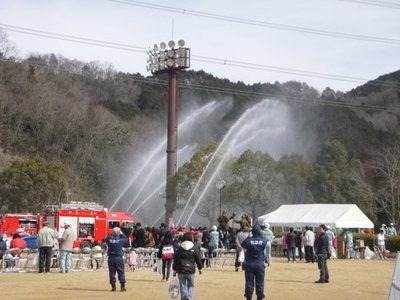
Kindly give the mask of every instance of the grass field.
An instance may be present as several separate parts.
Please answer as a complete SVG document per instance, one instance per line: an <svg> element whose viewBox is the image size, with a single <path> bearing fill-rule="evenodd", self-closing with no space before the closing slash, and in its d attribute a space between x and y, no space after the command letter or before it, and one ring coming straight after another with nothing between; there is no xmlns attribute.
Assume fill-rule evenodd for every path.
<svg viewBox="0 0 400 300"><path fill-rule="evenodd" d="M317 284L313 282L319 278L319 272L316 264L296 263L287 263L285 258L273 258L273 265L267 268L265 284L265 291L267 299L292 300L308 300L313 299L334 300L349 299L376 300L388 298L395 261L391 260L382 261L378 260L340 260L328 261L328 266L330 273L330 284ZM66 274L54 273L43 274L31 273L0 273L0 287L1 299L107 299L156 300L169 299L168 292L168 283L162 282L156 273L148 270L138 270L134 272L126 271L128 292L110 292L110 288L107 271L90 271L74 272ZM222 268L218 269L205 269L202 276L196 275L194 300L209 300L220 299L227 300L244 299L244 273L235 271L231 268Z"/></svg>

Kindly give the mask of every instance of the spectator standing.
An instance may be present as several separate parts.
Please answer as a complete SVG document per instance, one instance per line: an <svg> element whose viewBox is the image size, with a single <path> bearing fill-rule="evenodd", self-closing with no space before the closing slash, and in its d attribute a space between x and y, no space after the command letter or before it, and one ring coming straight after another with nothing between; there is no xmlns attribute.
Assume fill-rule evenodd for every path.
<svg viewBox="0 0 400 300"><path fill-rule="evenodd" d="M302 233L300 230L299 232L295 232L296 236L296 238L295 242L297 250L298 250L299 259L301 262L303 258L302 245Z"/></svg>
<svg viewBox="0 0 400 300"><path fill-rule="evenodd" d="M214 250L218 248L220 240L220 235L218 231L217 230L217 226L215 225L211 227L213 228L209 234L208 250L209 256L208 267L212 266L211 265L211 258L215 256Z"/></svg>
<svg viewBox="0 0 400 300"><path fill-rule="evenodd" d="M329 240L327 235L326 234L327 228L324 224L320 224L319 229L320 233L315 243L316 247L316 254L318 265L318 267L320 271L320 276L319 280L315 281L315 283L328 283L329 281L329 274L327 264L326 262L330 255L329 254Z"/></svg>
<svg viewBox="0 0 400 300"><path fill-rule="evenodd" d="M145 232L141 225L142 224L138 222L136 225L136 228L133 233L134 237L133 243L135 248L141 248L145 247Z"/></svg>
<svg viewBox="0 0 400 300"><path fill-rule="evenodd" d="M346 258L348 259L352 258L353 246L354 245L353 240L353 235L351 231L347 229L342 229L344 230L343 237L343 241L345 242L346 254Z"/></svg>
<svg viewBox="0 0 400 300"><path fill-rule="evenodd" d="M174 246L174 242L172 237L172 233L170 231L166 231L164 235L164 238L159 247L158 255L159 256L157 257L162 259L162 280L170 281L169 280L171 267L174 254L175 251Z"/></svg>
<svg viewBox="0 0 400 300"><path fill-rule="evenodd" d="M267 243L266 239L261 236L261 229L259 225L255 225L252 229L252 235L247 238L242 242L241 247L245 249L245 282L246 280L244 297L245 296L247 300L251 300L254 290L254 283L256 287L257 300L261 300L265 297L264 293L265 261L265 248Z"/></svg>
<svg viewBox="0 0 400 300"><path fill-rule="evenodd" d="M386 235L390 236L394 236L397 235L397 232L395 228L394 229L394 224L392 223L391 222L388 228L387 226Z"/></svg>
<svg viewBox="0 0 400 300"><path fill-rule="evenodd" d="M334 248L334 243L335 235L333 231L332 231L330 226L328 224L326 234L328 238L329 244L329 250L331 254L336 252L336 250ZM333 258L336 258L336 254L335 257Z"/></svg>
<svg viewBox="0 0 400 300"><path fill-rule="evenodd" d="M194 285L196 265L199 271L200 276L202 267L199 250L194 246L192 233L188 232L185 232L182 238L182 242L180 246L174 254L173 263L174 276L178 273L179 284L180 286L181 300L191 300L193 296L194 290Z"/></svg>
<svg viewBox="0 0 400 300"><path fill-rule="evenodd" d="M293 227L290 227L289 232L287 235L288 255L287 253L288 262L290 262L290 256L292 253L293 263L296 263L295 253L296 247L296 235L293 231Z"/></svg>
<svg viewBox="0 0 400 300"><path fill-rule="evenodd" d="M281 239L283 254L283 256L287 257L288 253L287 235L284 235Z"/></svg>
<svg viewBox="0 0 400 300"><path fill-rule="evenodd" d="M137 262L137 254L133 248L132 247L128 255L128 264L131 271L134 272L136 268Z"/></svg>
<svg viewBox="0 0 400 300"><path fill-rule="evenodd" d="M307 263L311 262L313 263L315 262L314 251L313 249L315 240L315 235L313 231L312 231L310 227L306 226L306 231L304 235L305 255L306 264Z"/></svg>
<svg viewBox="0 0 400 300"><path fill-rule="evenodd" d="M7 244L5 240L4 239L4 235L2 234L0 234L0 259L2 259L4 254L5 250L7 250Z"/></svg>
<svg viewBox="0 0 400 300"><path fill-rule="evenodd" d="M112 233L106 238L106 242L108 247L108 258L109 276L109 280L112 287L112 291L116 291L116 279L115 274L118 273L118 279L121 285L121 291L126 291L125 283L126 283L124 266L123 251L123 247L128 246L128 238L124 235L122 233L119 227L114 227Z"/></svg>
<svg viewBox="0 0 400 300"><path fill-rule="evenodd" d="M58 240L60 245L60 272L63 273L68 273L71 271L72 259L72 253L73 245L75 238L75 234L73 230L69 221L65 221L64 224L64 231L62 237Z"/></svg>
<svg viewBox="0 0 400 300"><path fill-rule="evenodd" d="M265 221L262 228L261 235L267 240L267 244L265 250L265 252L266 262L269 267L272 264L271 247L272 242L274 238L274 234L273 233L270 229L270 227L269 223Z"/></svg>
<svg viewBox="0 0 400 300"><path fill-rule="evenodd" d="M239 262L239 256L242 254L239 252L244 251L244 250L241 245L245 239L249 236L249 230L248 228L244 228L237 234L236 239L236 252L235 267L235 271L238 272L239 271L239 267L242 266L242 270L244 270L244 266L243 261Z"/></svg>
<svg viewBox="0 0 400 300"><path fill-rule="evenodd" d="M37 241L39 250L39 273L47 272L46 273L50 272L50 268L52 249L55 244L55 242L58 238L58 232L51 228L50 229L50 224L47 220L43 222L43 227L39 230L38 235Z"/></svg>
<svg viewBox="0 0 400 300"><path fill-rule="evenodd" d="M128 223L124 222L123 221L121 228L122 233L129 239L129 246L131 245L131 241L132 229L133 228L129 227Z"/></svg>
<svg viewBox="0 0 400 300"><path fill-rule="evenodd" d="M380 250L384 259L386 259L386 255L385 240L385 235L383 231L384 230L380 230L379 234L377 236L377 241L378 247Z"/></svg>
<svg viewBox="0 0 400 300"><path fill-rule="evenodd" d="M383 230L385 235L388 233L385 231L387 231L387 227L386 224L382 224L380 230Z"/></svg>

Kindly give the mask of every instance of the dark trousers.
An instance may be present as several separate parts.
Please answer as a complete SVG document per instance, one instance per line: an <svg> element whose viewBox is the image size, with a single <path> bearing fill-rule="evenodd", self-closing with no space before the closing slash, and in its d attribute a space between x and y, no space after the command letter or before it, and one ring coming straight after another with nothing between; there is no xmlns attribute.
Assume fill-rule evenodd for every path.
<svg viewBox="0 0 400 300"><path fill-rule="evenodd" d="M52 247L40 247L39 250L39 272L50 272L50 265L51 261Z"/></svg>
<svg viewBox="0 0 400 300"><path fill-rule="evenodd" d="M290 255L292 254L293 261L296 261L295 255L295 251L296 247L288 247L288 251L287 254L288 252L287 257L289 262L290 260Z"/></svg>
<svg viewBox="0 0 400 300"><path fill-rule="evenodd" d="M162 278L168 280L170 276L171 265L172 263L172 259L162 259Z"/></svg>
<svg viewBox="0 0 400 300"><path fill-rule="evenodd" d="M264 261L259 262L246 262L244 267L245 271L245 278L246 282L245 287L245 298L251 298L254 290L254 283L256 287L256 294L258 299L264 299L264 286L265 268Z"/></svg>
<svg viewBox="0 0 400 300"><path fill-rule="evenodd" d="M118 273L118 279L120 283L126 283L125 276L124 261L122 257L120 256L110 256L108 259L109 274L110 284L114 284L116 283L116 279L115 274Z"/></svg>
<svg viewBox="0 0 400 300"><path fill-rule="evenodd" d="M329 282L329 274L326 261L327 261L327 254L317 254L317 257L318 267L320 271L320 281Z"/></svg>
<svg viewBox="0 0 400 300"><path fill-rule="evenodd" d="M311 246L305 246L305 260L308 262L314 262L315 260L314 261L314 256L313 247Z"/></svg>

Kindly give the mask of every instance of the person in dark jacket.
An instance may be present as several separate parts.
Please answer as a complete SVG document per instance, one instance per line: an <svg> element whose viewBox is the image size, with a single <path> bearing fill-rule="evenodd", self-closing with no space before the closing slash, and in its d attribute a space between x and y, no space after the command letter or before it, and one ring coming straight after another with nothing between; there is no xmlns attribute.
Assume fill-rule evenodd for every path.
<svg viewBox="0 0 400 300"><path fill-rule="evenodd" d="M200 276L202 267L199 250L193 243L193 237L190 232L186 232L183 236L181 246L177 250L174 255L174 260L173 264L174 276L175 277L177 272L180 286L181 300L191 300L194 292L194 283L196 264L199 271Z"/></svg>
<svg viewBox="0 0 400 300"><path fill-rule="evenodd" d="M170 276L170 271L174 254L175 251L177 247L176 246L173 239L172 234L170 231L166 231L159 247L159 249L157 257L162 259L162 280L164 280L168 281Z"/></svg>
<svg viewBox="0 0 400 300"><path fill-rule="evenodd" d="M257 300L261 300L265 297L264 293L265 259L265 249L267 244L267 240L261 236L261 229L259 225L254 225L252 229L252 235L248 237L242 242L241 247L245 249L245 262L244 260L245 278L246 282L245 287L245 296L247 300L251 300L254 289L254 282L256 287Z"/></svg>
<svg viewBox="0 0 400 300"><path fill-rule="evenodd" d="M0 234L0 259L2 259L4 254L5 250L7 250L7 244L5 240L3 238L3 234Z"/></svg>
<svg viewBox="0 0 400 300"><path fill-rule="evenodd" d="M319 227L320 234L316 240L315 243L316 250L316 254L318 265L318 267L320 271L320 276L319 280L315 281L315 283L328 283L329 281L329 274L326 261L329 257L329 239L327 235L326 236L327 227L323 224L322 223Z"/></svg>
<svg viewBox="0 0 400 300"><path fill-rule="evenodd" d="M288 249L287 254L288 262L290 262L290 254L292 254L293 262L294 263L296 263L295 253L296 247L296 235L293 231L293 229L294 228L290 227L290 231L287 235L287 239Z"/></svg>
<svg viewBox="0 0 400 300"><path fill-rule="evenodd" d="M303 257L302 248L302 241L303 235L301 231L297 232L295 232L296 234L296 247L298 251L299 259L301 262Z"/></svg>
<svg viewBox="0 0 400 300"><path fill-rule="evenodd" d="M145 247L145 232L141 225L142 224L138 222L136 225L136 228L133 233L134 238L133 243L134 247L136 248Z"/></svg>
<svg viewBox="0 0 400 300"><path fill-rule="evenodd" d="M121 291L126 291L125 282L126 284L124 263L123 254L123 247L129 247L129 240L121 231L120 227L114 227L112 233L105 240L108 247L108 262L110 283L112 287L112 291L116 291L116 279L115 274L118 273L118 279L121 285Z"/></svg>

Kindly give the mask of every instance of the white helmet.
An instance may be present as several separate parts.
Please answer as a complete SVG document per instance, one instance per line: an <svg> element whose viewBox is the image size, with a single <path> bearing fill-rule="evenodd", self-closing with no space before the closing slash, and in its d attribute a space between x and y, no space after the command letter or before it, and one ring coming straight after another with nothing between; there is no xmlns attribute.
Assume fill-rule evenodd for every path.
<svg viewBox="0 0 400 300"><path fill-rule="evenodd" d="M265 225L265 228L270 228L270 224L266 221L264 221L263 224L264 227Z"/></svg>
<svg viewBox="0 0 400 300"><path fill-rule="evenodd" d="M212 231L216 231L217 230L217 226L215 225L212 226Z"/></svg>

